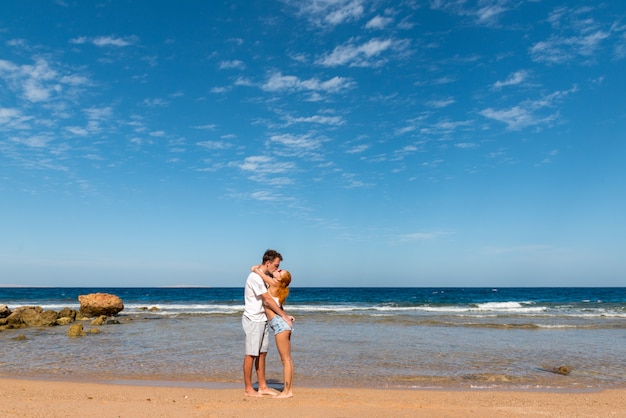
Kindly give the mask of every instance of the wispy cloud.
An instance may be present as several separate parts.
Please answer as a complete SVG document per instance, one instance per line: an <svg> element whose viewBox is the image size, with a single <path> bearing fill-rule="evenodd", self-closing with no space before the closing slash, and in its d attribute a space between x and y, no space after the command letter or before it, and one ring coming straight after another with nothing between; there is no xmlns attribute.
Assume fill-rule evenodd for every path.
<svg viewBox="0 0 626 418"><path fill-rule="evenodd" d="M337 47L330 53L323 56L316 61L317 65L332 67L346 65L353 67L373 67L381 65L388 60L380 56L387 51L401 51L407 49L408 45L408 41L404 40L390 39L373 39L363 43L359 44L353 39L346 43Z"/></svg>
<svg viewBox="0 0 626 418"><path fill-rule="evenodd" d="M287 173L295 167L295 163L283 161L279 162L272 157L268 156L251 156L245 158L243 162L234 164L243 171L259 174L278 174Z"/></svg>
<svg viewBox="0 0 626 418"><path fill-rule="evenodd" d="M335 93L352 87L353 83L350 79L336 76L325 81L314 78L303 80L296 76L283 75L279 72L275 72L270 75L265 83L260 87L264 90L270 92L286 92L309 91L318 91L328 93Z"/></svg>
<svg viewBox="0 0 626 418"><path fill-rule="evenodd" d="M125 47L134 45L139 42L139 38L134 35L122 37L114 36L109 36L87 37L84 36L70 39L70 43L79 45L86 44L92 44L98 47Z"/></svg>
<svg viewBox="0 0 626 418"><path fill-rule="evenodd" d="M286 161L279 161L270 156L251 156L246 158L241 162L231 162L229 166L238 168L251 180L269 186L280 187L292 184L294 181L294 176L292 175L296 169L296 165L292 162Z"/></svg>
<svg viewBox="0 0 626 418"><path fill-rule="evenodd" d="M577 91L577 87L575 85L572 89L564 91L558 91L544 96L535 100L528 100L512 107L501 109L488 108L478 112L483 116L506 124L509 130L520 130L527 127L544 125L554 122L558 117L558 112L552 108L567 96Z"/></svg>
<svg viewBox="0 0 626 418"><path fill-rule="evenodd" d="M244 69L245 65L242 61L238 60L234 60L230 61L221 61L219 65L219 69L223 70L226 69Z"/></svg>
<svg viewBox="0 0 626 418"><path fill-rule="evenodd" d="M284 0L284 2L293 6L297 9L297 14L306 18L313 25L322 27L329 26L336 26L348 22L360 19L364 13L364 6L365 0Z"/></svg>
<svg viewBox="0 0 626 418"><path fill-rule="evenodd" d="M23 115L21 110L13 108L8 108L0 107L0 130L6 129L13 130L13 129L18 130L29 129L30 127L29 121L30 121L34 118L30 116Z"/></svg>
<svg viewBox="0 0 626 418"><path fill-rule="evenodd" d="M231 143L224 141L199 141L201 142L196 142L196 145L206 150L222 150L230 148L233 146Z"/></svg>
<svg viewBox="0 0 626 418"><path fill-rule="evenodd" d="M13 142L32 148L43 148L47 146L53 139L50 135L44 134L37 135L25 136L16 137L12 137L9 139Z"/></svg>
<svg viewBox="0 0 626 418"><path fill-rule="evenodd" d="M517 85L522 84L528 77L529 73L525 70L521 70L515 72L511 74L503 81L498 81L492 86L496 89L499 89L503 87Z"/></svg>
<svg viewBox="0 0 626 418"><path fill-rule="evenodd" d="M199 125L193 126L194 129L207 130L215 130L217 126L214 124L207 124L203 125Z"/></svg>
<svg viewBox="0 0 626 418"><path fill-rule="evenodd" d="M320 160L321 156L319 152L323 143L322 139L312 134L303 134L299 135L291 134L280 134L276 135L272 135L269 141L272 148L277 155L311 159L314 160Z"/></svg>
<svg viewBox="0 0 626 418"><path fill-rule="evenodd" d="M368 144L362 144L353 147L347 150L346 153L351 154L358 154L364 152L370 148L372 146Z"/></svg>
<svg viewBox="0 0 626 418"><path fill-rule="evenodd" d="M483 0L476 2L467 2L464 0L431 0L430 5L432 9L445 11L460 16L470 17L475 23L483 25L490 26L498 23L501 16L510 10L515 6L515 2L511 0Z"/></svg>
<svg viewBox="0 0 626 418"><path fill-rule="evenodd" d="M70 88L90 83L86 76L61 71L55 68L44 58L37 58L33 64L18 65L12 62L5 60L0 60L0 78L5 80L10 89L21 94L22 98L32 103L46 102L64 93L71 97L71 93L64 90Z"/></svg>
<svg viewBox="0 0 626 418"><path fill-rule="evenodd" d="M144 99L143 103L147 106L150 107L165 107L169 105L168 101L161 98L146 98L148 99Z"/></svg>
<svg viewBox="0 0 626 418"><path fill-rule="evenodd" d="M378 15L376 16L366 23L365 28L368 29L383 29L389 25L393 22L393 18Z"/></svg>
<svg viewBox="0 0 626 418"><path fill-rule="evenodd" d="M554 10L550 15L548 21L555 32L548 39L535 43L530 49L529 53L534 61L552 64L562 64L577 59L582 58L587 61L595 59L595 55L601 50L602 43L611 36L611 28L602 28L599 23L590 16L592 9L588 7L570 9L563 7Z"/></svg>
<svg viewBox="0 0 626 418"><path fill-rule="evenodd" d="M446 98L434 100L427 101L425 104L430 107L439 109L444 108L455 103L455 99L451 97Z"/></svg>
<svg viewBox="0 0 626 418"><path fill-rule="evenodd" d="M323 125L338 126L345 124L345 119L339 116L313 115L315 116L303 117L287 117L287 124L289 125L299 123L311 123Z"/></svg>

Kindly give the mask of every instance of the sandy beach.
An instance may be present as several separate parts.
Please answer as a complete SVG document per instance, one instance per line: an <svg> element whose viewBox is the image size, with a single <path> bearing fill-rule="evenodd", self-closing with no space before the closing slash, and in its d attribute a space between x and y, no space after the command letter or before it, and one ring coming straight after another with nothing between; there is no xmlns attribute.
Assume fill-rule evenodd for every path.
<svg viewBox="0 0 626 418"><path fill-rule="evenodd" d="M211 389L174 386L152 386L40 380L27 380L3 378L0 382L0 417L73 417L96 416L101 418L114 417L278 417L282 416L315 417L460 417L626 417L626 390L608 390L593 392L569 392L471 391L385 390L346 388L296 388L292 399L252 398L244 396L242 389Z"/></svg>

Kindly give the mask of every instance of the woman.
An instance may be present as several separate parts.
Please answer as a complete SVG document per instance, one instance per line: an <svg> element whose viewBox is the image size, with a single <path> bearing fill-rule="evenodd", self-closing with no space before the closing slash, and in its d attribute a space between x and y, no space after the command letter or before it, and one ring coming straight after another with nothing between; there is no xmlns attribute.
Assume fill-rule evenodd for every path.
<svg viewBox="0 0 626 418"><path fill-rule="evenodd" d="M292 390L294 373L291 355L291 345L290 340L292 329L282 318L266 306L265 309L269 325L273 330L275 335L276 345L280 355L284 371L284 387L282 392L275 397L279 398L288 398L293 396ZM259 266L254 266L251 270L260 276L268 286L268 290L270 294L276 301L278 305L282 308L285 301L289 293L289 285L291 281L291 274L285 270L278 270L275 274L278 277L272 277L264 273Z"/></svg>

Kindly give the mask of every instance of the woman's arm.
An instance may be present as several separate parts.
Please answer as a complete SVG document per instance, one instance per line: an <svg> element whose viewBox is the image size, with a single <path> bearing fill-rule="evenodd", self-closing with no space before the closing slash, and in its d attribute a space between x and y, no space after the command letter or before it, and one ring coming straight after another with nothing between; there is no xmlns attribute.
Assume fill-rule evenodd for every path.
<svg viewBox="0 0 626 418"><path fill-rule="evenodd" d="M256 265L251 268L252 272L253 272L259 275L267 285L271 288L276 288L278 285L278 280L266 274L261 270L260 265Z"/></svg>

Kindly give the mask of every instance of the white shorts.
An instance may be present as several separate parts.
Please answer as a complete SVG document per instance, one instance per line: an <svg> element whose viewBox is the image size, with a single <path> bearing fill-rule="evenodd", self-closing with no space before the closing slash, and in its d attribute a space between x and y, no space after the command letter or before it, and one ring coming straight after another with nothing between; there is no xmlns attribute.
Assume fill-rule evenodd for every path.
<svg viewBox="0 0 626 418"><path fill-rule="evenodd" d="M269 332L266 321L258 322L253 321L244 315L242 318L242 324L245 335L245 354L252 356L259 356L260 353L267 353L269 346Z"/></svg>

